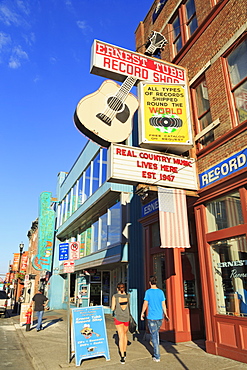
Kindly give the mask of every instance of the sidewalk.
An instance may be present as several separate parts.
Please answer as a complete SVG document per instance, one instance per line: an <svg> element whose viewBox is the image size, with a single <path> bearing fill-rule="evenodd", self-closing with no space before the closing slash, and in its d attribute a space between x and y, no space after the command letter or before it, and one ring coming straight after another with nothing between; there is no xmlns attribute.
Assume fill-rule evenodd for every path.
<svg viewBox="0 0 247 370"><path fill-rule="evenodd" d="M192 342L188 342L176 344L168 342L161 342L161 363L154 363L152 360L152 348L149 342L143 340L144 334L142 331L133 341L133 337L129 332L128 339L129 339L125 369L166 369L179 370L183 369L190 370L203 370L215 368L218 370L228 369L226 370L247 370L247 364L245 364L218 356L210 355L205 352L203 341ZM25 326L19 326L19 316L12 316L11 319L20 340L31 358L35 370L56 370L76 368L74 358L69 365L67 359L67 312L63 310L52 310L45 312L43 322L44 331L37 332L35 328L36 322L31 331L27 332ZM119 361L118 349L116 345L117 336L115 327L110 316L106 315L106 324L110 355L111 361L106 361L104 357L87 360L81 363L80 368L87 369L115 369L122 366Z"/></svg>

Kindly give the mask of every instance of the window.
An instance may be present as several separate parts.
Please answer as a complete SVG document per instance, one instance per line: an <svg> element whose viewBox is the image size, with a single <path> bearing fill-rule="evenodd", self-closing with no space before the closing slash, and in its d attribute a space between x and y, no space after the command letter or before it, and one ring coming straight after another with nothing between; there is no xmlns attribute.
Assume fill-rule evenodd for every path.
<svg viewBox="0 0 247 370"><path fill-rule="evenodd" d="M93 184L93 194L99 187L99 183L100 167L100 153L98 153L98 154L93 161L93 180L92 178Z"/></svg>
<svg viewBox="0 0 247 370"><path fill-rule="evenodd" d="M108 245L115 244L121 242L121 206L120 202L117 202L116 204L109 209L109 215L108 234Z"/></svg>
<svg viewBox="0 0 247 370"><path fill-rule="evenodd" d="M178 14L172 23L173 35L173 41L174 53L177 54L182 47L183 46L182 41L182 39L181 30L179 17Z"/></svg>
<svg viewBox="0 0 247 370"><path fill-rule="evenodd" d="M171 43L173 46L173 51L174 57L188 40L197 28L198 26L195 5L194 0L184 0L173 18L170 23L171 33Z"/></svg>
<svg viewBox="0 0 247 370"><path fill-rule="evenodd" d="M196 133L200 132L210 124L213 122L211 116L207 85L204 76L196 86L192 88L192 94L193 104L195 107L194 111L195 115L196 123ZM199 139L199 149L206 146L210 143L214 141L214 134L213 129Z"/></svg>
<svg viewBox="0 0 247 370"><path fill-rule="evenodd" d="M98 250L98 246L99 238L98 239L99 233L99 221L96 221L92 226L92 252L96 252Z"/></svg>
<svg viewBox="0 0 247 370"><path fill-rule="evenodd" d="M80 207L83 203L84 202L83 195L83 175L79 178L78 185L78 200L77 207Z"/></svg>
<svg viewBox="0 0 247 370"><path fill-rule="evenodd" d="M106 181L107 171L107 149L103 148L102 150L101 148L102 162L102 172L101 181L100 185L104 183Z"/></svg>
<svg viewBox="0 0 247 370"><path fill-rule="evenodd" d="M63 212L62 210L63 214L62 212L63 215L62 222L65 222L66 220L67 205L67 197L65 197L65 199L63 201Z"/></svg>
<svg viewBox="0 0 247 370"><path fill-rule="evenodd" d="M215 200L206 204L206 212L207 216L208 232L212 232L239 225L244 223L239 192L234 192L236 193L231 193L221 198Z"/></svg>
<svg viewBox="0 0 247 370"><path fill-rule="evenodd" d="M247 38L241 44L234 48L231 52L226 58L228 69L230 81L230 85L231 91L234 101L237 115L238 123L241 123L247 119L247 62L246 64L247 56Z"/></svg>
<svg viewBox="0 0 247 370"><path fill-rule="evenodd" d="M107 247L107 218L108 214L106 213L100 217L100 226L101 236L100 240L101 246L100 244L100 249L103 249Z"/></svg>
<svg viewBox="0 0 247 370"><path fill-rule="evenodd" d="M73 186L72 191L72 213L74 213L77 208L76 206L77 202L77 190L78 186L77 188L77 183Z"/></svg>
<svg viewBox="0 0 247 370"><path fill-rule="evenodd" d="M88 228L87 229L85 233L85 237L86 251L86 255L92 254L91 253L91 226Z"/></svg>
<svg viewBox="0 0 247 370"><path fill-rule="evenodd" d="M106 181L107 171L107 148L101 148L96 156L86 169L81 175L62 202L62 217L59 226L77 210L102 184Z"/></svg>
<svg viewBox="0 0 247 370"><path fill-rule="evenodd" d="M85 249L86 241L86 231L85 231L81 233L80 240L81 240L80 243L80 258L84 257L85 256L85 252L86 248Z"/></svg>
<svg viewBox="0 0 247 370"><path fill-rule="evenodd" d="M85 188L84 197L84 201L91 195L90 190L91 187L90 186L91 169L91 165L86 169L85 174Z"/></svg>
<svg viewBox="0 0 247 370"><path fill-rule="evenodd" d="M247 244L245 236L240 236L238 237L232 238L210 243L211 247L212 263L213 267L216 302L217 310L218 314L223 314L247 317Z"/></svg>

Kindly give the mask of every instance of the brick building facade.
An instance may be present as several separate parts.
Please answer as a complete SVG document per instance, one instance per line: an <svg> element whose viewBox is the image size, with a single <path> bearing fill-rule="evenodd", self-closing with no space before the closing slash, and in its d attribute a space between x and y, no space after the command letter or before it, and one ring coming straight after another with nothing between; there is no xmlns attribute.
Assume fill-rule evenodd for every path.
<svg viewBox="0 0 247 370"><path fill-rule="evenodd" d="M195 143L194 147L190 152L190 156L196 158L199 182L198 198L189 203L189 213L195 222L192 226L196 232L197 238L192 248L195 264L199 261L200 270L197 280L197 302L193 307L172 308L172 292L169 306L169 288L168 292L168 310L173 312L170 325L163 328L163 337L177 341L191 339L195 331L203 335L202 325L205 327L206 347L209 353L217 354L247 363L247 245L246 241L247 229L247 142L246 138L247 118L247 45L246 0L223 0L155 0L144 20L138 26L136 32L136 50L141 53L145 53L145 46L151 31L158 31L169 41L161 53L161 59L185 67L188 72L188 81L190 88L191 110ZM182 286L187 267L181 267L181 278L175 284ZM174 251L178 260L186 256L185 252ZM149 219L143 224L144 228L150 226L155 219ZM164 253L167 269L170 251ZM182 319L180 323L176 319L176 315L182 314ZM200 292L201 290L203 313L200 304ZM151 265L149 272L155 271Z"/></svg>

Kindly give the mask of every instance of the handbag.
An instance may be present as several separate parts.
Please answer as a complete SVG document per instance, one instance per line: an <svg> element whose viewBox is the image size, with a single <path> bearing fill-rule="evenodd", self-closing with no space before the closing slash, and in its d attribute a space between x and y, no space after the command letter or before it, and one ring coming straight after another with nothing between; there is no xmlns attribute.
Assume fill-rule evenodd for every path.
<svg viewBox="0 0 247 370"><path fill-rule="evenodd" d="M137 325L132 315L131 314L130 312L129 315L129 330L131 334L135 333L136 331ZM128 298L129 310L130 308L130 294L128 294Z"/></svg>
<svg viewBox="0 0 247 370"><path fill-rule="evenodd" d="M132 335L134 332L135 334L137 325L134 319L130 313L129 324L129 330Z"/></svg>

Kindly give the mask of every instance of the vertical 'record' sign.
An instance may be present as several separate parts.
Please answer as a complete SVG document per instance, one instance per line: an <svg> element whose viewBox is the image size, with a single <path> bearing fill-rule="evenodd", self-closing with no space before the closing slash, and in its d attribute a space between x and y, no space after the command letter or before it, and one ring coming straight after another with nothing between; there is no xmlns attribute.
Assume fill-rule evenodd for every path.
<svg viewBox="0 0 247 370"><path fill-rule="evenodd" d="M72 309L72 321L74 337L75 358L76 362L76 366L80 366L81 362L82 361L89 358L98 357L104 356L108 362L110 359L109 350L104 315L103 306L88 306L90 307L78 308Z"/></svg>

